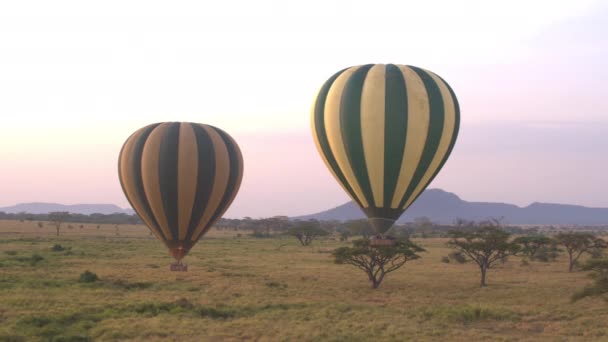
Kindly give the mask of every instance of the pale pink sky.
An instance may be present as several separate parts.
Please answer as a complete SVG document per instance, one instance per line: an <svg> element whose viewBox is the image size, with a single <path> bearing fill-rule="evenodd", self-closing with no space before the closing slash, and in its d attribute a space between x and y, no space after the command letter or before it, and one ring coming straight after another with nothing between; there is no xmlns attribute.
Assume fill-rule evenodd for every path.
<svg viewBox="0 0 608 342"><path fill-rule="evenodd" d="M499 7L488 1L451 1L409 2L405 1L347 2L303 2L297 5L276 1L205 4L144 1L103 3L26 1L0 4L0 207L35 201L70 203L111 203L127 206L116 176L116 159L122 142L137 128L156 121L193 121L216 125L228 131L241 146L246 164L242 188L227 217L305 214L342 204L348 199L326 169L316 151L309 131L309 109L318 87L338 69L356 64L389 62L415 65L435 71L452 85L462 106L462 127L454 153L431 186L454 192L467 200L508 202L523 205L535 201L568 203L608 207L608 157L608 103L605 98L608 81L608 8L599 1L510 1Z"/></svg>

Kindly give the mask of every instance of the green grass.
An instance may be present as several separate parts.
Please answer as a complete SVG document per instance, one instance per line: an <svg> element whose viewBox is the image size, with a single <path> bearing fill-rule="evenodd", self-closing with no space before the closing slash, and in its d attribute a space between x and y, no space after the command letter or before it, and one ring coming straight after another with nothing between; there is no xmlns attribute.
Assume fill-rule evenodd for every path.
<svg viewBox="0 0 608 342"><path fill-rule="evenodd" d="M364 274L353 267L334 264L329 252L334 248L347 245L336 240L315 241L311 247L301 247L294 238L255 239L245 234L236 239L236 232L210 232L193 250L186 260L189 272L169 272L168 267L171 260L165 248L140 226L121 228L121 236L115 236L114 226L85 225L84 229L64 230L58 239L51 229L37 228L36 223L0 222L0 341L178 340L185 341L217 340L306 341L427 341L470 341L475 340L510 341L575 341L608 340L608 302L588 297L572 304L569 298L591 281L582 272L568 273L566 261L563 257L555 263L532 262L522 268L520 258L513 258L488 273L488 288L480 289L477 269L471 264L441 263L441 257L450 253L442 239L422 239L416 241L426 249L421 258L388 275L378 290L370 289ZM95 282L80 282L80 275L87 270L99 276Z"/></svg>

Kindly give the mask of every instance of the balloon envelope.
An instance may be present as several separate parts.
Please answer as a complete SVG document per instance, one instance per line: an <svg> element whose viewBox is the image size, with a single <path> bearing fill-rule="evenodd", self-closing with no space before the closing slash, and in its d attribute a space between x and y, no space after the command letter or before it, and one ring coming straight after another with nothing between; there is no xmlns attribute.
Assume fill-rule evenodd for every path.
<svg viewBox="0 0 608 342"><path fill-rule="evenodd" d="M370 64L343 69L330 77L320 89L312 107L312 133L318 149L328 168L347 193L362 209L375 229L380 234L386 232L401 215L415 200L439 172L453 149L458 133L460 117L459 107L455 94L447 83L434 73L414 66Z"/></svg>
<svg viewBox="0 0 608 342"><path fill-rule="evenodd" d="M123 190L132 207L149 228L169 249L172 256L179 261L187 254L192 247L224 213L233 201L239 189L243 173L243 160L238 145L227 133L213 126L194 123L167 122L149 125L134 132L125 142L120 153L118 164L119 179Z"/></svg>

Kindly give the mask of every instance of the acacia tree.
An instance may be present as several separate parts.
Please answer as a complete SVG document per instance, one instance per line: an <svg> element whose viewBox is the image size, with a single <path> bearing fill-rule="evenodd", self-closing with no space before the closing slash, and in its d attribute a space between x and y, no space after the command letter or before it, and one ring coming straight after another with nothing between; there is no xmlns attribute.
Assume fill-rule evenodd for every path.
<svg viewBox="0 0 608 342"><path fill-rule="evenodd" d="M329 233L321 228L318 221L314 220L309 220L307 221L297 221L292 228L288 229L288 234L296 237L302 246L307 246L311 244L313 240L317 239L319 237L328 235Z"/></svg>
<svg viewBox="0 0 608 342"><path fill-rule="evenodd" d="M608 248L608 243L604 240L593 235L595 234L583 232L565 232L557 234L554 238L557 244L563 245L567 252L569 257L569 272L572 272L576 263L582 254L591 252L591 251Z"/></svg>
<svg viewBox="0 0 608 342"><path fill-rule="evenodd" d="M608 294L608 259L591 259L583 266L583 270L593 272L589 275L592 280L593 278L593 283L582 290L576 293L572 296L572 300L576 301L589 296L602 296ZM604 299L608 301L608 297Z"/></svg>
<svg viewBox="0 0 608 342"><path fill-rule="evenodd" d="M520 245L520 249L522 254L529 257L532 260L548 261L553 260L557 257L559 251L554 240L547 236L539 234L535 234L533 235L521 236L512 241Z"/></svg>
<svg viewBox="0 0 608 342"><path fill-rule="evenodd" d="M506 260L507 256L515 255L519 250L519 245L509 241L510 234L495 226L487 223L482 226L470 231L460 231L454 230L449 232L451 240L447 243L449 247L455 248L477 264L480 270L481 275L480 284L481 287L486 287L486 278L487 270L497 263Z"/></svg>
<svg viewBox="0 0 608 342"><path fill-rule="evenodd" d="M399 240L392 246L371 246L369 238L353 241L353 247L342 247L333 251L333 255L337 264L350 264L364 271L367 275L373 289L378 288L386 275L400 268L408 261L416 259L420 257L417 253L425 250L409 240Z"/></svg>
<svg viewBox="0 0 608 342"><path fill-rule="evenodd" d="M56 230L56 235L59 236L59 233L61 226L70 216L69 212L52 212L48 214L48 218L52 225L55 226Z"/></svg>
<svg viewBox="0 0 608 342"><path fill-rule="evenodd" d="M342 225L347 228L351 236L363 236L364 238L368 238L374 234L374 231L367 219L359 219L355 220L349 220Z"/></svg>

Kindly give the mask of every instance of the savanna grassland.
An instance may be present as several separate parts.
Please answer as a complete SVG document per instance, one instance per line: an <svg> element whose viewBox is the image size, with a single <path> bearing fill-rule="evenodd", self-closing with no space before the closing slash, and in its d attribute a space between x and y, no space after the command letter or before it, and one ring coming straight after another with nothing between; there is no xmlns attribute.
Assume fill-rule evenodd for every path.
<svg viewBox="0 0 608 342"><path fill-rule="evenodd" d="M569 273L564 255L555 263L531 262L525 267L516 256L488 273L488 288L478 288L479 273L473 264L442 263L440 258L450 252L441 238L414 240L426 249L421 258L388 275L378 290L371 290L363 272L350 266L333 264L330 250L350 243L327 239L302 248L294 238L258 239L228 231L212 231L199 242L186 259L190 270L184 273L167 271L171 260L165 248L142 226L123 225L119 226L91 224L64 226L58 238L51 226L38 227L36 222L0 221L0 341L86 341L91 340L210 341L367 341L371 340L504 341L608 341L608 303L601 299L587 298L571 304L570 296L590 282L584 272ZM99 281L79 282L80 275L88 270L98 275ZM60 244L64 250L52 251L55 244Z"/></svg>

